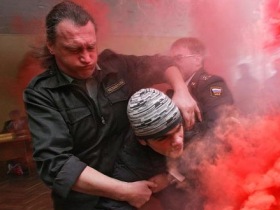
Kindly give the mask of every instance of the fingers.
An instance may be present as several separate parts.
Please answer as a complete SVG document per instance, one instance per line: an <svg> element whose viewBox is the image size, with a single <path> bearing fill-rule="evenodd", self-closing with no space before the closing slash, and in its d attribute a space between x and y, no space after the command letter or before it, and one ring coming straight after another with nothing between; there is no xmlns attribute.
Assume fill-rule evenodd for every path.
<svg viewBox="0 0 280 210"><path fill-rule="evenodd" d="M156 188L157 186L154 182L148 181L142 180L144 181L139 181L130 183L133 189L132 190L129 194L129 198L125 200L129 203L129 204L135 207L139 208L143 205L148 201L149 201L150 197L152 194L152 188Z"/></svg>
<svg viewBox="0 0 280 210"><path fill-rule="evenodd" d="M187 130L191 130L192 129L194 125L196 120L195 120L197 116L197 118L201 123L202 119L202 116L198 106L196 105L192 107L194 108L192 109L190 109L190 108L186 111L182 113L183 115L183 116L185 123L185 127Z"/></svg>
<svg viewBox="0 0 280 210"><path fill-rule="evenodd" d="M154 193L158 192L165 188L167 185L168 187L169 182L168 177L169 176L165 173L161 174L159 174L149 179L149 181L155 182L157 185L158 186L154 188L150 188L153 192Z"/></svg>
<svg viewBox="0 0 280 210"><path fill-rule="evenodd" d="M188 130L192 129L193 126L195 121L195 117L194 112L189 112L185 113L187 116L184 116L185 120L184 118L185 122L185 128Z"/></svg>
<svg viewBox="0 0 280 210"><path fill-rule="evenodd" d="M151 181L147 181L147 185L150 189L157 188L157 184L156 183Z"/></svg>

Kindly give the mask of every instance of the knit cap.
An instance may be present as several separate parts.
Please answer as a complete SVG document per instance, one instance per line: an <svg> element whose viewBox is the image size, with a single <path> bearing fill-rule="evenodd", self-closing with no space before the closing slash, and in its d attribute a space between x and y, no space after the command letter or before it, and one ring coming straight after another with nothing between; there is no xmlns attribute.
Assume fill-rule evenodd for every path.
<svg viewBox="0 0 280 210"><path fill-rule="evenodd" d="M177 125L182 122L181 114L178 108L167 95L155 89L151 88L146 88L138 91L132 95L128 103L127 110L128 117L132 128L136 136L141 139L145 139L156 138L160 137L171 130Z"/></svg>

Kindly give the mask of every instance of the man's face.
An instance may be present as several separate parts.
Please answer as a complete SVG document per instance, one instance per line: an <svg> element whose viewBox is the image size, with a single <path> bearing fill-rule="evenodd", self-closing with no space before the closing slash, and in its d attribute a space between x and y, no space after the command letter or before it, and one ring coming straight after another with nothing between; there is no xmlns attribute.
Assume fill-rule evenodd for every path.
<svg viewBox="0 0 280 210"><path fill-rule="evenodd" d="M191 75L192 75L194 71L198 70L201 66L201 57L190 52L190 50L186 47L179 47L179 46L171 49L171 56L174 57L174 60L176 64L182 73L183 76L186 81Z"/></svg>
<svg viewBox="0 0 280 210"><path fill-rule="evenodd" d="M89 21L85 26L76 26L72 21L68 20L62 20L56 27L56 39L55 43L48 43L48 47L50 51L55 57L57 64L61 71L70 76L74 78L81 79L85 79L91 76L95 70L97 61L97 57L98 53L97 48L95 28L92 22Z"/></svg>
<svg viewBox="0 0 280 210"><path fill-rule="evenodd" d="M155 151L163 155L173 159L177 158L181 156L183 152L184 143L183 132L183 127L181 123L174 128L159 138L155 139L149 139L145 141L144 140L140 140L141 143L150 147Z"/></svg>

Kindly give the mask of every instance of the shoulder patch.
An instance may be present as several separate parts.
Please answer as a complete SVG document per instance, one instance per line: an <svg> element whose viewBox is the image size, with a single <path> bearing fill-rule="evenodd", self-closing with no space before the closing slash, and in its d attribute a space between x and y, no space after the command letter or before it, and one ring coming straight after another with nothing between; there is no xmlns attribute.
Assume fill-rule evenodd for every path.
<svg viewBox="0 0 280 210"><path fill-rule="evenodd" d="M218 86L211 86L210 89L210 95L214 97L221 96L222 94L222 90L223 92L222 87Z"/></svg>
<svg viewBox="0 0 280 210"><path fill-rule="evenodd" d="M110 93L114 92L119 89L124 85L125 85L125 81L122 79L117 82L107 87L106 86L106 90L109 94Z"/></svg>

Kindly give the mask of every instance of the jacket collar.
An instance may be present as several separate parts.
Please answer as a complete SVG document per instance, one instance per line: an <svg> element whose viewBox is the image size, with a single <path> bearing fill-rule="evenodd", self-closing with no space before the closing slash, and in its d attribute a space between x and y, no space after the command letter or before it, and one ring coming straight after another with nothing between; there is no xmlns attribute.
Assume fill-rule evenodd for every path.
<svg viewBox="0 0 280 210"><path fill-rule="evenodd" d="M200 76L205 73L205 70L202 68L200 68L200 69L196 71L192 77L192 78L189 83L190 84L195 81L195 82L199 80Z"/></svg>
<svg viewBox="0 0 280 210"><path fill-rule="evenodd" d="M67 86L71 84L73 81L75 79L67 75L60 70L56 64L57 63L53 63L49 68L46 73L49 77L53 77L51 78L53 79L49 80L48 86L50 89L55 88L57 88ZM99 65L98 64L96 67L98 71L97 73L98 75L101 70L101 69Z"/></svg>

